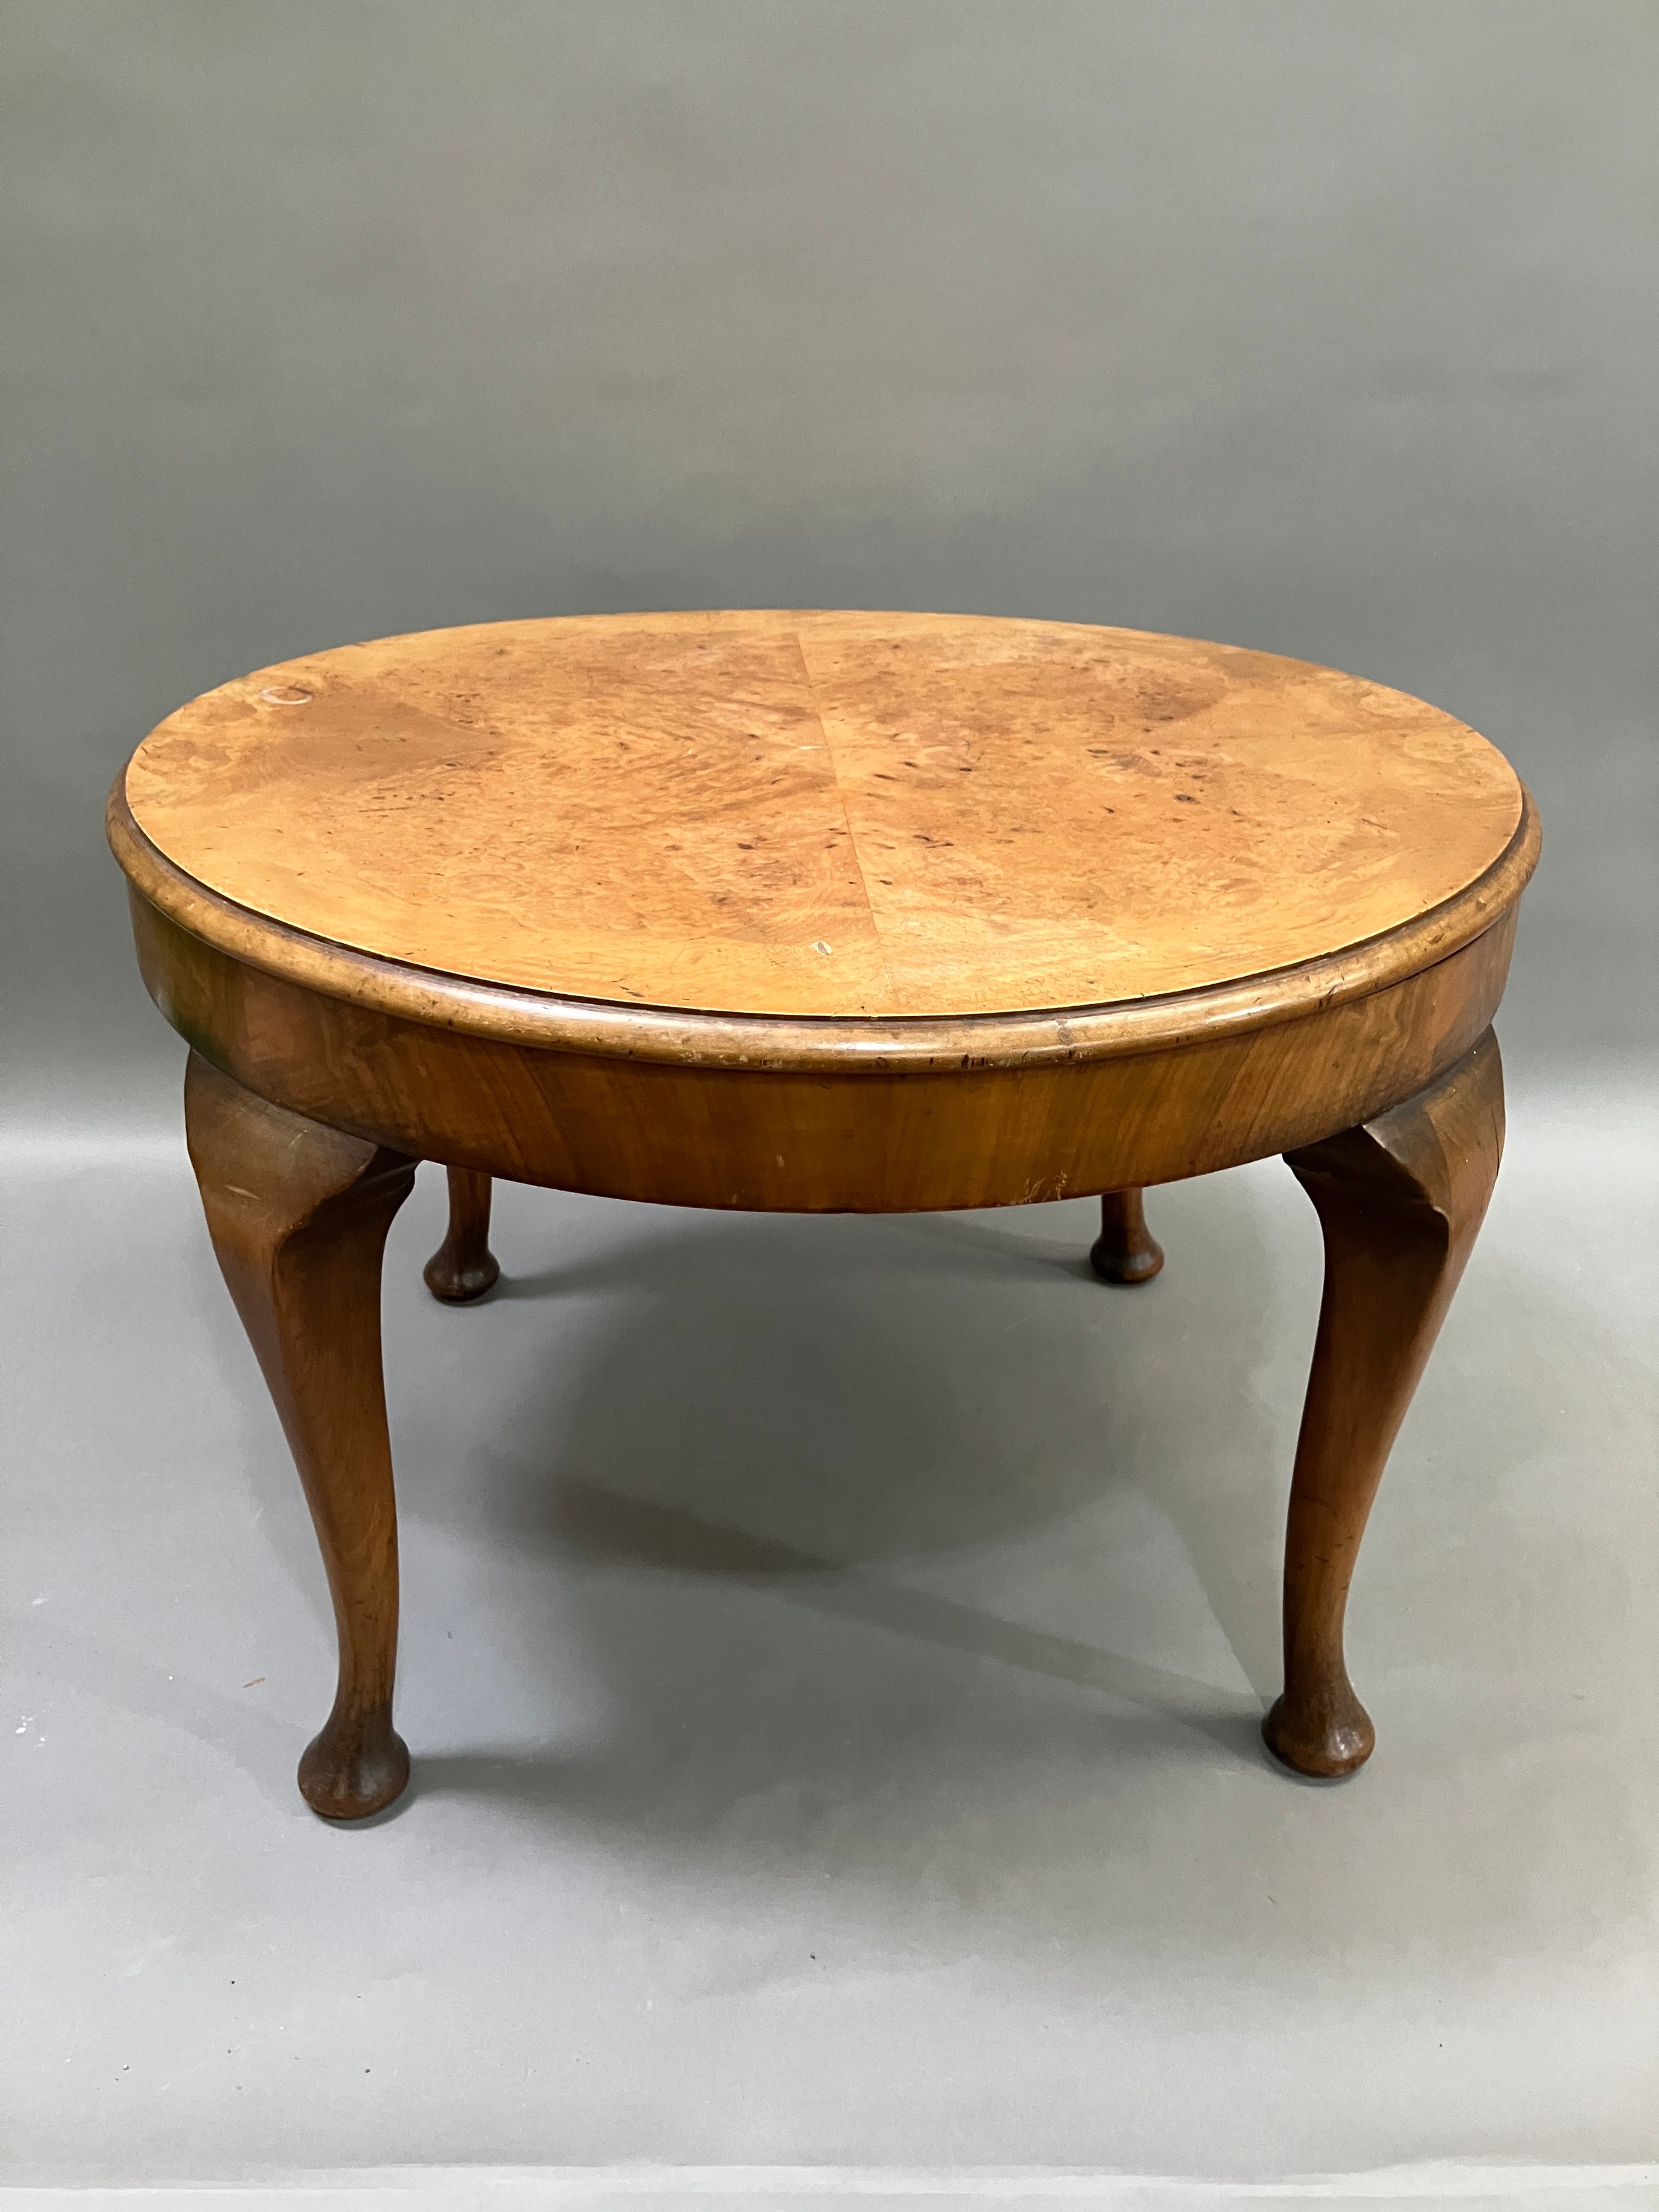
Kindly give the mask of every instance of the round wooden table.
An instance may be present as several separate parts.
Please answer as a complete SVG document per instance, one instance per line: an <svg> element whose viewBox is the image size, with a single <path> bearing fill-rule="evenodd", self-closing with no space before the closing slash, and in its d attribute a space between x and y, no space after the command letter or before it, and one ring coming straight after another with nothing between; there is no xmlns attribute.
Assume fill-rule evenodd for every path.
<svg viewBox="0 0 1659 2212"><path fill-rule="evenodd" d="M1382 1466L1484 1213L1502 1148L1502 1075L1491 1028L1540 831L1527 792L1494 748L1445 713L1352 676L1221 645L1079 625L915 614L739 611L512 622L360 643L262 670L195 699L145 739L116 785L107 816L150 994L188 1042L186 1131L216 1254L281 1414L310 1503L338 1620L339 1692L298 1777L308 1803L337 1820L373 1814L404 1788L410 1758L391 1717L398 1611L395 1508L380 1360L379 1281L386 1232L422 1158L449 1167L451 1229L426 1278L441 1298L482 1296L497 1274L486 1240L491 1176L678 1206L808 1212L978 1208L1102 1194L1096 1272L1112 1283L1144 1283L1162 1262L1142 1217L1141 1188L1283 1152L1321 1214L1325 1291L1291 1492L1285 1587L1285 1690L1263 1725L1271 1749L1304 1774L1346 1774L1370 1755L1374 1733L1344 1668L1342 1619L1358 1544Z"/></svg>

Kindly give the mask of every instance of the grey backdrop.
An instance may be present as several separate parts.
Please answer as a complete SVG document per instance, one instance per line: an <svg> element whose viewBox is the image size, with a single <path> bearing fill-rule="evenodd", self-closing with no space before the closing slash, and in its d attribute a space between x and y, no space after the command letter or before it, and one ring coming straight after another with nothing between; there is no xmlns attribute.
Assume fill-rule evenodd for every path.
<svg viewBox="0 0 1659 2212"><path fill-rule="evenodd" d="M4 11L1 313L11 477L3 511L10 1073L4 1397L3 1832L0 2182L218 2181L348 2168L357 2212L376 2161L451 2168L468 2203L494 2160L564 2177L536 2202L641 2206L637 2167L757 2160L734 2200L806 2165L815 2206L894 2204L872 2172L1014 2164L1217 2178L1412 2168L1362 2201L1437 2205L1532 2206L1651 2204L1659 1681L1650 1085L1656 390L1659 382L1659 11L1650 0L595 0L582 7L398 0L44 0ZM392 1817L345 1833L313 1820L291 1780L331 1680L330 1608L298 1484L210 1253L179 1140L179 1043L143 998L100 814L127 750L182 698L255 665L356 636L501 615L706 603L884 603L1080 617L1207 634L1352 667L1458 710L1506 747L1540 794L1547 833L1504 1016L1511 1141L1490 1221L1393 1460L1357 1582L1348 1644L1381 1742L1364 1777L1332 1792L1267 1771L1285 1495L1319 1291L1317 1223L1276 1162L1154 1194L1170 1266L1148 1291L1108 1292L1087 1277L1088 1200L966 1218L815 1222L680 1212L507 1187L495 1207L502 1291L474 1313L440 1310L420 1286L445 1201L429 1173L392 1231L384 1292L404 1578L398 1705L416 1780ZM1486 2194L1435 2194L1422 2161L1498 2164ZM1101 2207L1176 2200L1102 2183Z"/></svg>
<svg viewBox="0 0 1659 2212"><path fill-rule="evenodd" d="M4 515L11 1073L27 1107L169 1112L177 1048L140 997L99 818L106 785L136 739L180 700L248 667L361 635L525 613L724 603L900 605L1092 619L1212 635L1350 667L1451 707L1505 747L1540 796L1547 832L1504 1029L1512 1068L1630 1043L1651 1019L1659 15L1647 0L1086 0L605 1L605 5L46 0L7 10L4 339L12 479Z"/></svg>

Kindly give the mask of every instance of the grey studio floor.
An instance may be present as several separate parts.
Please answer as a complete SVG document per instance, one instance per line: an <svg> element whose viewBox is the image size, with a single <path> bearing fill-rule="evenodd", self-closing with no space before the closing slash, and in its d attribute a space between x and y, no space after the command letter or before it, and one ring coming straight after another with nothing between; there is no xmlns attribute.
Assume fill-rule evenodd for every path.
<svg viewBox="0 0 1659 2212"><path fill-rule="evenodd" d="M1091 1204L894 1220L704 1216L507 1188L497 1195L502 1290L477 1310L441 1310L419 1283L441 1218L442 1176L428 1169L392 1234L384 1305L404 1562L399 1718L416 1764L404 1802L361 1830L325 1826L298 1800L293 1768L331 1695L331 1626L298 1482L212 1262L175 1127L50 1125L10 1147L6 2111L0 2171L21 2204L56 2185L293 2185L525 2202L1061 2196L1121 2206L1352 2198L1546 2206L1659 2202L1659 1778L1653 1120L1642 1069L1614 1064L1571 1091L1511 1084L1510 1150L1492 1214L1380 1496L1349 1617L1352 1669L1380 1729L1373 1765L1346 1785L1300 1784L1269 1765L1255 1731L1277 1680L1277 1577L1289 1466L1318 1297L1316 1218L1276 1161L1153 1195L1167 1271L1142 1291L1109 1291L1086 1276Z"/></svg>

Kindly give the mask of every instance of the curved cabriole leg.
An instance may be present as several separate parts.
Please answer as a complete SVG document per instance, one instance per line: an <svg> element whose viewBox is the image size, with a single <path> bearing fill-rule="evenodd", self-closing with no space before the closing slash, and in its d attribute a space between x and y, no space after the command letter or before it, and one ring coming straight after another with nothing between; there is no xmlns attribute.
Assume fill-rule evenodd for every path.
<svg viewBox="0 0 1659 2212"><path fill-rule="evenodd" d="M339 1681L332 1712L300 1762L299 1788L313 1811L335 1820L362 1818L395 1800L409 1778L409 1753L391 1721L398 1607L396 1512L381 1364L380 1266L388 1227L414 1182L414 1160L299 1116L249 1093L192 1052L185 1084L187 1136L216 1254L277 1409L305 1488L330 1584L338 1630Z"/></svg>
<svg viewBox="0 0 1659 2212"><path fill-rule="evenodd" d="M1342 1647L1345 1605L1360 1541L1385 1462L1473 1246L1495 1181L1504 1134L1501 1060L1492 1031L1437 1085L1370 1122L1285 1157L1320 1213L1327 1260L1316 1344L1295 1463L1289 1514L1284 1589L1285 1689L1262 1728L1268 1747L1289 1765L1308 1775L1331 1777L1352 1772L1371 1754L1375 1729L1348 1680Z"/></svg>
<svg viewBox="0 0 1659 2212"><path fill-rule="evenodd" d="M492 1193L492 1178L486 1173L452 1166L448 1168L449 1219L446 1239L424 1267L423 1279L434 1297L446 1303L469 1303L483 1297L499 1280L500 1266L487 1243Z"/></svg>
<svg viewBox="0 0 1659 2212"><path fill-rule="evenodd" d="M1165 1259L1162 1249L1149 1232L1145 1218L1142 1191L1137 1188L1103 1194L1102 1200L1102 1231L1090 1255L1091 1265L1099 1279L1116 1284L1132 1285L1149 1281L1161 1271Z"/></svg>

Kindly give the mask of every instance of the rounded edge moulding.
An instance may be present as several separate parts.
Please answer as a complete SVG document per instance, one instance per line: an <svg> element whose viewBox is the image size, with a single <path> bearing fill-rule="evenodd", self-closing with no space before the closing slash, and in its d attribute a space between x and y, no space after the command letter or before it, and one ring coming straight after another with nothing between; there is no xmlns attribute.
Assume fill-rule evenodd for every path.
<svg viewBox="0 0 1659 2212"><path fill-rule="evenodd" d="M356 954L268 921L203 888L162 857L133 823L118 781L106 817L111 845L137 896L220 953L295 985L401 1019L510 1043L612 1058L776 1071L881 1074L1085 1060L1151 1051L1208 1036L1267 1029L1375 992L1451 957L1491 928L1517 900L1536 864L1541 838L1536 811L1527 797L1521 826L1501 859L1464 895L1401 929L1336 957L1214 989L1107 1006L1030 1014L885 1022L718 1016L586 1001L490 986Z"/></svg>
<svg viewBox="0 0 1659 2212"><path fill-rule="evenodd" d="M555 618L415 635L301 658L220 687L161 723L117 781L107 815L111 842L137 893L210 946L304 988L426 1024L539 1047L696 1065L872 1073L1092 1059L1277 1024L1378 989L1449 957L1498 921L1519 896L1538 857L1536 811L1501 754L1449 715L1362 680L1242 649L1083 626L959 617L764 613ZM886 839L890 924L927 954L935 919L951 972L974 951L939 894L984 857L948 833L998 831L1025 797L1042 823L1009 872L989 871L992 993L1011 965L995 954L1059 882L1057 941L1083 981L1094 980L1088 861L1120 805L1164 939L1152 949L1223 969L1186 988L976 1011L841 1012L830 970L809 971L821 1012L646 1003L458 972L461 962L414 961L260 910L264 854L312 795L325 814L369 786L365 823L392 822L425 863L424 823L488 823L514 778L464 773L508 755L527 724L534 772L547 772L547 719L523 666L498 697L477 696L477 663L516 647L532 678L585 672L584 697L557 728L590 794L600 871L633 861L635 820L615 807L617 736L657 748L635 789L670 799L674 836L714 815L718 832L665 892L683 908L731 880L754 892L754 820L763 817L779 849L738 939L709 931L717 959L730 941L793 953L822 911L823 851L853 859L854 808ZM1309 957L1229 974L1227 951L1193 950L1160 872L1202 869L1206 852L1271 940L1282 895ZM731 724L697 749L735 690L742 747L762 773L731 806L721 777L735 761ZM489 953L478 913L450 908L427 944L441 953L446 930ZM1338 852L1329 878L1298 904L1297 851ZM1248 745L1210 713L1237 678L1246 697ZM324 832L320 902L355 895ZM764 680L805 665L805 629L818 678L767 700ZM1352 884L1339 860L1355 819L1362 854L1382 860ZM455 723L398 696L446 688ZM344 704L290 741L331 684ZM1423 884L1439 890L1380 930L1364 921L1412 904ZM1279 815L1250 818L1263 775ZM661 945L638 930L617 933L647 957ZM823 839L824 801L842 805L841 830ZM168 799L183 793L169 854ZM1209 800L1208 844L1191 837Z"/></svg>

